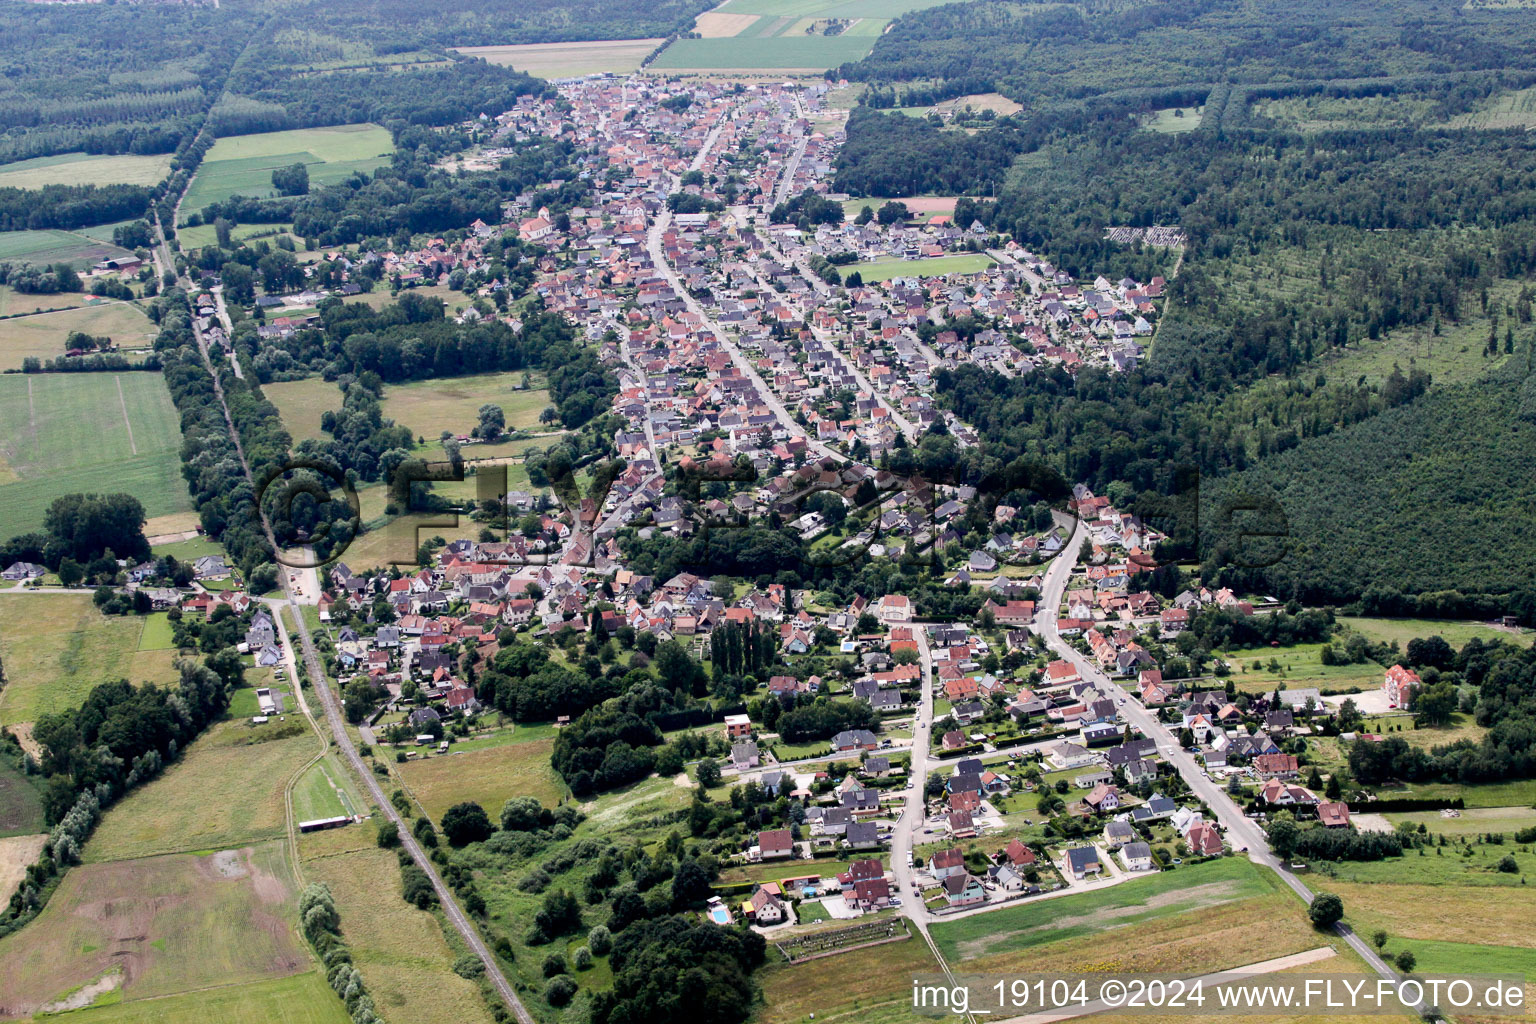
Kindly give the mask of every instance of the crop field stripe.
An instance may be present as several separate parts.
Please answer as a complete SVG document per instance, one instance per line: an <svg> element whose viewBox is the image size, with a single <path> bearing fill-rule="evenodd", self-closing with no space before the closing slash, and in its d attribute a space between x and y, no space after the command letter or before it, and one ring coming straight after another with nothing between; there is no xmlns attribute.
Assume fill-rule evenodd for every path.
<svg viewBox="0 0 1536 1024"><path fill-rule="evenodd" d="M134 439L133 432L124 395L120 376L115 376L115 381L124 423L132 453L137 457L138 451ZM31 392L29 379L29 400Z"/></svg>

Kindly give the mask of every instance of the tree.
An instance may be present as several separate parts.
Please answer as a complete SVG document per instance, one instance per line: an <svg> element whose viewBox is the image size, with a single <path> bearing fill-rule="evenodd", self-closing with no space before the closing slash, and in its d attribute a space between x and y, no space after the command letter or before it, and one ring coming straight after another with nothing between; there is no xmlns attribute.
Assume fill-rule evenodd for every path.
<svg viewBox="0 0 1536 1024"><path fill-rule="evenodd" d="M1344 913L1343 901L1338 895L1330 893L1320 893L1314 897L1309 907L1309 916L1315 927L1322 929L1330 928L1342 920Z"/></svg>
<svg viewBox="0 0 1536 1024"><path fill-rule="evenodd" d="M535 924L544 935L553 938L578 930L581 925L579 904L569 891L562 888L551 891L547 894L540 909L535 916Z"/></svg>
<svg viewBox="0 0 1536 1024"><path fill-rule="evenodd" d="M722 774L719 764L712 758L705 758L698 763L696 770L699 785L707 789L719 786L722 780Z"/></svg>
<svg viewBox="0 0 1536 1024"><path fill-rule="evenodd" d="M500 816L501 827L503 831L531 831L539 828L545 815L544 809L536 797L514 797L506 802Z"/></svg>
<svg viewBox="0 0 1536 1024"><path fill-rule="evenodd" d="M570 1003L578 989L576 982L566 975L562 974L550 979L545 988L544 997L551 1006L562 1007Z"/></svg>
<svg viewBox="0 0 1536 1024"><path fill-rule="evenodd" d="M401 843L398 826L394 821L384 820L378 828L377 841L378 846L386 849L399 847Z"/></svg>
<svg viewBox="0 0 1536 1024"><path fill-rule="evenodd" d="M58 572L61 583L64 587L74 587L79 585L84 578L85 568L72 558L64 558L59 565Z"/></svg>
<svg viewBox="0 0 1536 1024"><path fill-rule="evenodd" d="M478 411L478 423L473 432L473 436L482 440L491 441L501 436L505 431L506 424L504 411L499 405L488 403L482 405Z"/></svg>
<svg viewBox="0 0 1536 1024"><path fill-rule="evenodd" d="M1384 949L1389 937L1387 931L1377 929L1372 936L1372 942L1378 950Z"/></svg>
<svg viewBox="0 0 1536 1024"><path fill-rule="evenodd" d="M452 846L459 847L475 842L483 841L490 836L493 830L491 823L484 809L477 802L467 801L452 806L445 812L441 821L442 831Z"/></svg>
<svg viewBox="0 0 1536 1024"><path fill-rule="evenodd" d="M277 168L272 171L271 180L274 187L281 196L296 196L308 194L310 185L307 167L302 162Z"/></svg>
<svg viewBox="0 0 1536 1024"><path fill-rule="evenodd" d="M607 954L612 948L612 938L609 930L606 926L600 925L590 931L588 937L588 945L594 954L601 956Z"/></svg>
<svg viewBox="0 0 1536 1024"><path fill-rule="evenodd" d="M1395 961L1399 969L1405 974L1412 973L1416 966L1416 957L1411 950L1405 949L1396 954Z"/></svg>

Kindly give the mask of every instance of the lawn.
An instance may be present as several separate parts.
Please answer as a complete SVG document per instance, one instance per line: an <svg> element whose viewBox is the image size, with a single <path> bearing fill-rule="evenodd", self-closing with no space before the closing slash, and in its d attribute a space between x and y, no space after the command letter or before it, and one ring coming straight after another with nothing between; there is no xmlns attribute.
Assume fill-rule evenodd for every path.
<svg viewBox="0 0 1536 1024"><path fill-rule="evenodd" d="M1374 642L1396 643L1405 651L1409 640L1438 636L1444 639L1454 648L1459 649L1474 638L1486 641L1500 640L1528 647L1536 638L1536 632L1522 630L1518 631L1490 625L1486 622L1425 619L1388 619L1347 617L1338 620L1342 625Z"/></svg>
<svg viewBox="0 0 1536 1024"><path fill-rule="evenodd" d="M868 206L874 211L878 211L886 202L897 201L905 204L914 220L924 220L937 215L952 215L957 201L955 197L933 196L905 197L893 200L888 198L870 197L846 200L842 203L845 213L845 217L850 220L858 216L864 206Z"/></svg>
<svg viewBox="0 0 1536 1024"><path fill-rule="evenodd" d="M212 1020L227 1024L348 1024L350 1018L343 1003L327 985L324 975L316 970L269 981L223 987L150 1000L137 1000L72 1012L68 1019L73 1024L200 1024Z"/></svg>
<svg viewBox="0 0 1536 1024"><path fill-rule="evenodd" d="M294 887L281 844L272 843L245 850L198 856L183 855L84 865L70 871L35 922L21 932L0 941L0 986L9 1012L29 1012L98 977L115 965L126 965L121 998L126 1003L217 986L248 983L307 971L314 962L292 926Z"/></svg>
<svg viewBox="0 0 1536 1024"><path fill-rule="evenodd" d="M369 171L389 161L394 146L387 130L373 124L354 124L331 127L313 128L231 137L218 140L206 155L182 202L183 217L236 195L265 199L275 194L271 181L271 170L300 162L308 167L311 185L330 184L345 180L355 170Z"/></svg>
<svg viewBox="0 0 1536 1024"><path fill-rule="evenodd" d="M550 765L553 738L498 745L475 751L431 756L394 766L406 788L432 819L439 820L446 809L461 800L478 802L494 820L508 799L517 796L534 796L547 806L555 806L565 794L565 787Z"/></svg>
<svg viewBox="0 0 1536 1024"><path fill-rule="evenodd" d="M160 777L133 792L107 815L84 850L85 860L95 862L186 850L215 849L286 835L286 813L283 790L288 779L318 751L317 739L299 716L290 714L287 721L254 726L244 721L223 721L188 747L183 758ZM262 735L277 736L264 742L249 742Z"/></svg>
<svg viewBox="0 0 1536 1024"><path fill-rule="evenodd" d="M98 155L76 152L36 158L0 165L0 188L39 189L49 185L155 185L167 176L170 169L171 155Z"/></svg>
<svg viewBox="0 0 1536 1024"><path fill-rule="evenodd" d="M1368 689L1380 685L1383 668L1373 661L1344 665L1323 665L1320 656L1322 644L1297 644L1292 646L1273 648L1266 647L1213 652L1214 656L1228 661L1232 668L1231 677L1239 691L1250 693L1269 693L1283 683L1288 690L1313 687L1328 690ZM1279 669L1271 668L1271 660L1278 663Z"/></svg>
<svg viewBox="0 0 1536 1024"><path fill-rule="evenodd" d="M1382 790L1380 795L1387 797L1400 797L1438 799L1454 799L1460 796L1465 802L1465 806L1473 808L1494 808L1510 806L1536 807L1536 780L1514 780L1506 782L1471 785L1440 783L1418 783L1399 791Z"/></svg>
<svg viewBox="0 0 1536 1024"><path fill-rule="evenodd" d="M0 662L9 668L9 682L0 692L0 726L35 721L39 715L78 707L93 686L114 679L169 684L177 679L171 651L139 649L146 619L134 616L106 617L96 609L89 594L48 594L44 595L0 595Z"/></svg>
<svg viewBox="0 0 1536 1024"><path fill-rule="evenodd" d="M138 306L129 303L71 294L56 294L45 296L15 296L13 301L34 300L29 304L22 304L15 312L34 307L51 308L56 311L14 317L0 322L0 370L21 368L25 359L31 357L44 361L64 356L68 336L75 331L111 338L122 349L142 349L152 344L158 330Z"/></svg>
<svg viewBox="0 0 1536 1024"><path fill-rule="evenodd" d="M373 826L363 825L335 831L309 834L300 838L300 855L305 879L330 886L341 921L343 934L368 989L386 1020L475 1024L489 1024L490 1015L476 985L454 974L451 969L455 956L436 918L401 899L401 875L394 853L376 847Z"/></svg>
<svg viewBox="0 0 1536 1024"><path fill-rule="evenodd" d="M911 1008L913 975L936 973L940 968L925 943L915 936L904 941L892 942L793 965L775 964L759 971L756 976L764 992L764 1004L757 1018L762 1024L786 1024L806 1021L811 1014L823 1021L855 1020L862 1024L885 1024L933 1019L919 1016Z"/></svg>
<svg viewBox="0 0 1536 1024"><path fill-rule="evenodd" d="M13 533L41 529L48 506L60 495L85 492L122 491L139 498L148 517L186 511L192 503L179 470L180 425L163 377L156 372L0 375L0 521Z"/></svg>
<svg viewBox="0 0 1536 1024"><path fill-rule="evenodd" d="M171 556L180 561L192 561L205 555L223 555L223 548L219 543L205 536L199 536L188 539L152 546L152 553L157 557Z"/></svg>
<svg viewBox="0 0 1536 1024"><path fill-rule="evenodd" d="M12 231L0 233L0 262L7 261L40 264L69 263L77 269L82 269L107 257L128 255L127 250L80 233L56 229Z"/></svg>
<svg viewBox="0 0 1536 1024"><path fill-rule="evenodd" d="M980 272L993 265L992 259L983 253L939 257L917 260L887 259L855 264L845 269L845 274L857 271L865 282L883 281L898 277L928 277L952 274L972 274Z"/></svg>
<svg viewBox="0 0 1536 1024"><path fill-rule="evenodd" d="M539 78L552 79L581 76L598 73L626 74L637 70L645 57L665 40L658 38L525 44L497 46L474 46L457 48L457 52L483 59L492 64L507 66Z"/></svg>
<svg viewBox="0 0 1536 1024"><path fill-rule="evenodd" d="M138 650L143 651L169 650L174 648L174 632L167 612L156 612L144 617L144 627L139 639Z"/></svg>

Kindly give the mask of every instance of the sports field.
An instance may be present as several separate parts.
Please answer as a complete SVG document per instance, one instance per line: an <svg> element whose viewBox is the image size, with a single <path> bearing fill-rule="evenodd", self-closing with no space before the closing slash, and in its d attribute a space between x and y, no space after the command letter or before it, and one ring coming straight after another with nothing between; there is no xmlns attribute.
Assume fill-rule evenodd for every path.
<svg viewBox="0 0 1536 1024"><path fill-rule="evenodd" d="M43 265L67 263L79 270L108 257L128 255L127 251L113 244L90 237L82 233L55 229L0 232L0 261L21 262Z"/></svg>
<svg viewBox="0 0 1536 1024"><path fill-rule="evenodd" d="M41 312L0 321L0 370L21 368L24 360L30 357L44 361L64 356L67 337L74 331L111 338L121 349L140 349L151 345L158 330L140 308L132 303L83 296L79 294L23 295L13 293L5 302L16 314L39 308L54 308L55 312Z"/></svg>
<svg viewBox="0 0 1536 1024"><path fill-rule="evenodd" d="M271 170L301 162L308 167L311 186L344 181L355 170L369 171L389 161L394 146L387 130L373 124L356 124L220 138L206 155L181 204L182 217L237 195L265 198L275 194L271 181Z"/></svg>
<svg viewBox="0 0 1536 1024"><path fill-rule="evenodd" d="M106 815L82 854L89 863L173 852L220 848L281 837L287 829L283 785L318 749L318 741L299 715L289 714L286 722L273 721L257 727L239 719L221 723L190 745L183 758L158 778L136 790ZM264 734L281 737L260 742L247 742Z"/></svg>
<svg viewBox="0 0 1536 1024"><path fill-rule="evenodd" d="M81 866L69 872L37 920L21 932L0 941L0 1016L31 1013L115 970L119 997L126 1003L217 986L248 983L304 972L314 963L290 923L295 887L279 843L200 856L171 856Z"/></svg>
<svg viewBox="0 0 1536 1024"><path fill-rule="evenodd" d="M89 594L33 595L0 595L0 663L10 667L9 682L0 693L0 725L34 722L40 714L76 708L95 685L123 677L133 682L171 683L177 678L172 650L139 650L146 619L134 616L103 616L95 607Z"/></svg>
<svg viewBox="0 0 1536 1024"><path fill-rule="evenodd" d="M147 372L0 375L0 519L13 534L41 528L48 504L63 494L90 492L126 492L140 499L148 517L190 510L190 498L179 472L180 423L162 376Z"/></svg>
<svg viewBox="0 0 1536 1024"><path fill-rule="evenodd" d="M844 277L856 270L866 282L883 281L898 277L938 276L952 274L973 274L985 270L993 265L992 259L982 253L947 256L916 260L890 259L854 264L844 269Z"/></svg>
<svg viewBox="0 0 1536 1024"><path fill-rule="evenodd" d="M81 152L36 158L0 165L0 188L40 189L48 185L155 185L166 177L170 169L171 155L94 155Z"/></svg>
<svg viewBox="0 0 1536 1024"><path fill-rule="evenodd" d="M642 60L665 40L654 38L487 46L458 47L457 52L484 59L490 63L513 68L539 78L556 79L606 72L620 74L632 72L639 68Z"/></svg>

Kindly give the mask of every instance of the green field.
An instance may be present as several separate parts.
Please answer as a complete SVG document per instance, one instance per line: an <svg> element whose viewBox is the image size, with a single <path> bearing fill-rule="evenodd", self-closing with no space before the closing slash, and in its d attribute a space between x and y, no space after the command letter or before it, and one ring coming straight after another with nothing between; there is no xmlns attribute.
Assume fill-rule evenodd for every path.
<svg viewBox="0 0 1536 1024"><path fill-rule="evenodd" d="M403 785L432 819L437 819L453 804L466 800L478 802L494 817L512 796L534 796L547 806L555 806L565 794L565 786L549 764L554 739L505 744L470 752L431 756L395 766Z"/></svg>
<svg viewBox="0 0 1536 1024"><path fill-rule="evenodd" d="M1489 625L1485 622L1424 619L1387 619L1341 616L1338 621L1344 626L1374 642L1395 642L1405 651L1409 640L1440 636L1458 650L1474 637L1486 642L1498 640L1529 647L1536 638L1536 632L1525 630L1512 630Z"/></svg>
<svg viewBox="0 0 1536 1024"><path fill-rule="evenodd" d="M284 224L264 224L236 225L231 231L231 240L237 242L257 238L266 238L274 241L279 235L286 234L292 225ZM183 247L191 249L216 244L217 240L217 230L214 224L202 224L195 226L178 228L177 237Z"/></svg>
<svg viewBox="0 0 1536 1024"><path fill-rule="evenodd" d="M171 155L95 155L84 153L69 153L26 160L0 165L0 188L39 189L49 185L155 185L169 174Z"/></svg>
<svg viewBox="0 0 1536 1024"><path fill-rule="evenodd" d="M300 777L293 790L294 817L298 821L303 821L364 813L366 804L356 792L347 775L334 760L328 757L311 767Z"/></svg>
<svg viewBox="0 0 1536 1024"><path fill-rule="evenodd" d="M653 69L676 71L792 71L817 72L863 58L873 47L876 37L845 34L831 37L811 35L760 37L743 36L708 39L679 39L670 46L649 66Z"/></svg>
<svg viewBox="0 0 1536 1024"><path fill-rule="evenodd" d="M76 232L50 229L0 232L0 261L22 262L40 264L68 263L79 270L108 257L128 255L127 250Z"/></svg>
<svg viewBox="0 0 1536 1024"><path fill-rule="evenodd" d="M757 973L764 993L764 1005L758 1018L761 1024L800 1024L814 1014L819 1021L855 1021L861 1024L893 1024L934 1019L917 1015L911 1008L912 975L937 973L939 966L925 943L915 936L904 941L894 942L791 965L776 962ZM836 926L846 926L849 922L837 922Z"/></svg>
<svg viewBox="0 0 1536 1024"><path fill-rule="evenodd" d="M268 981L224 987L155 999L139 1000L75 1011L67 1018L73 1024L202 1024L209 1020L232 1024L349 1024L350 1018L343 1003L326 984L324 975L317 971Z"/></svg>
<svg viewBox="0 0 1536 1024"><path fill-rule="evenodd" d="M182 218L235 195L262 198L274 195L270 176L273 169L301 162L308 166L311 186L341 182L357 170L370 171L388 161L394 145L387 130L369 123L228 137L218 140L203 160L183 200Z"/></svg>
<svg viewBox="0 0 1536 1024"><path fill-rule="evenodd" d="M190 498L179 471L180 423L164 380L158 373L143 372L6 375L0 378L0 519L13 534L41 528L48 505L59 496L72 493L119 491L138 497L149 517L190 510Z"/></svg>
<svg viewBox="0 0 1536 1024"><path fill-rule="evenodd" d="M1289 689L1312 687L1340 690L1356 687L1367 689L1381 685L1384 669L1372 661L1345 665L1323 665L1320 656L1322 644L1298 644L1289 647L1269 648L1265 647L1212 652L1215 656L1228 661L1232 667L1231 678L1239 690L1248 693L1272 692L1281 682ZM1278 663L1278 669L1269 666L1272 660Z"/></svg>
<svg viewBox="0 0 1536 1024"><path fill-rule="evenodd" d="M64 356L66 349L66 340L72 332L79 331L96 336L108 336L122 349L140 349L150 346L157 334L157 329L140 308L130 303L73 295L26 296L43 301L36 303L17 302L20 313L29 305L43 305L47 307L75 307L0 320L0 370L21 368L25 359L31 357L44 361Z"/></svg>
<svg viewBox="0 0 1536 1024"><path fill-rule="evenodd" d="M888 259L856 264L844 268L844 277L856 270L865 282L883 281L898 277L937 276L951 274L971 274L983 271L993 265L992 259L984 254L975 253L915 260L897 259Z"/></svg>
<svg viewBox="0 0 1536 1024"><path fill-rule="evenodd" d="M0 317L11 317L43 311L60 310L76 307L84 304L90 297L82 293L31 294L18 292L7 286L0 285ZM58 354L50 351L49 355Z"/></svg>
<svg viewBox="0 0 1536 1024"><path fill-rule="evenodd" d="M1199 127L1203 108L1199 107L1188 107L1186 108L1165 108L1154 111L1144 123L1147 129L1160 133L1175 134L1192 131Z"/></svg>
<svg viewBox="0 0 1536 1024"><path fill-rule="evenodd" d="M8 761L0 761L0 837L31 834L42 831L45 825L40 792L33 778L25 775Z"/></svg>
<svg viewBox="0 0 1536 1024"><path fill-rule="evenodd" d="M479 406L489 403L502 406L508 429L540 430L539 415L550 403L548 391L536 388L518 390L524 374L522 370L466 377L448 378L385 386L383 415L410 428L414 434L435 442L443 430L460 435L468 434L477 423ZM325 438L320 425L323 412L339 409L343 398L336 385L317 377L265 385L262 392L279 408L283 421L296 440ZM478 449L466 449L465 458L475 458Z"/></svg>
<svg viewBox="0 0 1536 1024"><path fill-rule="evenodd" d="M0 987L8 1007L30 1012L102 976L113 967L125 965L120 989L111 996L126 1003L220 986L257 982L309 970L313 962L291 924L294 885L281 843L201 856L170 856L83 866L70 870L40 916L23 931L0 941Z"/></svg>
<svg viewBox="0 0 1536 1024"><path fill-rule="evenodd" d="M139 649L146 619L132 616L112 617L101 615L87 594L43 594L39 595L0 595L0 664L7 665L9 681L0 694L0 725L34 722L40 714L65 710L78 706L92 687L106 681L127 678L134 682L170 683L176 679L173 651Z"/></svg>
<svg viewBox="0 0 1536 1024"><path fill-rule="evenodd" d="M263 385L262 392L279 410L282 420L296 443L306 439L323 439L327 436L321 429L322 413L340 409L343 397L336 385L317 376L301 380L276 382Z"/></svg>
<svg viewBox="0 0 1536 1024"><path fill-rule="evenodd" d="M299 714L289 714L286 721L254 726L240 720L220 723L188 747L182 759L158 778L134 791L106 816L83 852L87 861L98 862L188 850L215 849L281 837L287 832L283 784L317 752L317 739ZM248 742L264 735L280 737L260 742Z"/></svg>

